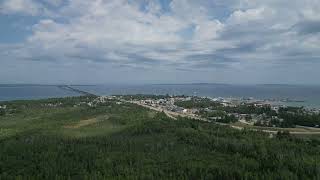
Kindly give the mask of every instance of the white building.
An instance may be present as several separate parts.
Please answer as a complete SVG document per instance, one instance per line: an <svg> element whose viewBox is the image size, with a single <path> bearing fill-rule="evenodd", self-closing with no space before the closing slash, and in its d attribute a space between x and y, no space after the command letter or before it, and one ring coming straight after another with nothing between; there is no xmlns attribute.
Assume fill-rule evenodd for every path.
<svg viewBox="0 0 320 180"><path fill-rule="evenodd" d="M279 110L279 106L272 106L271 108L272 110L277 112L277 114Z"/></svg>

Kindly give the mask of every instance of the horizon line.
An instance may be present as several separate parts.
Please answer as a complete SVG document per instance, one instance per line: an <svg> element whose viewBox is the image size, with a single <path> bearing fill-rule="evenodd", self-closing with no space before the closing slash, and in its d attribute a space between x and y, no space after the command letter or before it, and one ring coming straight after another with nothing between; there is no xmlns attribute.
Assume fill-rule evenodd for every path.
<svg viewBox="0 0 320 180"><path fill-rule="evenodd" d="M93 84L87 83L89 84L83 83L77 83L73 84L67 83L54 83L50 84L40 83L0 83L0 86L59 86L63 85L74 86L92 86L111 85L246 85L250 86L254 85L277 86L320 86L320 84L304 84L276 83L222 83L206 82L196 83L198 82L192 83L193 82L189 83L97 83Z"/></svg>

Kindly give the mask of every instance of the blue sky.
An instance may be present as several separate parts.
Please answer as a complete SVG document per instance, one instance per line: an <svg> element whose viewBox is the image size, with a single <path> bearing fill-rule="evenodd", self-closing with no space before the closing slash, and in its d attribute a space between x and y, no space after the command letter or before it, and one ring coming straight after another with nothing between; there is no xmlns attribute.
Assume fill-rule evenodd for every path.
<svg viewBox="0 0 320 180"><path fill-rule="evenodd" d="M83 84L122 83L186 83L203 82L249 84L265 83L308 84L319 84L320 70L320 0L196 0L39 0L0 0L0 83L42 83L46 84L65 83Z"/></svg>

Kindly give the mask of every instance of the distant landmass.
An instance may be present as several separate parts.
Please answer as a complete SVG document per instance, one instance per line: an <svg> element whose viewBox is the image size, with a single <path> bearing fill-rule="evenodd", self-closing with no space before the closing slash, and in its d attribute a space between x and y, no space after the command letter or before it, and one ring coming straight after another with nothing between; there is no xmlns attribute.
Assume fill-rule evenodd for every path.
<svg viewBox="0 0 320 180"><path fill-rule="evenodd" d="M246 98L253 97L259 99L291 100L283 103L286 103L293 106L320 107L320 86L312 85L300 85L278 84L243 85L228 84L220 83L205 83L193 83L185 84L187 83L173 84L151 84L129 85L122 84L96 85L77 84L69 85L71 87L75 87L80 90L92 93L98 95L129 94L153 94L158 95L162 94L177 95L194 95L212 97L235 97ZM27 99L37 99L54 97L77 96L81 94L57 88L60 85L28 84L2 84L0 87L0 101L8 100Z"/></svg>

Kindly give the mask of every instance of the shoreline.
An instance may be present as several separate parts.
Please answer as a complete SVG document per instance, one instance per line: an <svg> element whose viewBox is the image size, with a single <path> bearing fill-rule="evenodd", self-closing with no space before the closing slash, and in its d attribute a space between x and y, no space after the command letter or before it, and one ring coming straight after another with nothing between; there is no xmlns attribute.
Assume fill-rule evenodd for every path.
<svg viewBox="0 0 320 180"><path fill-rule="evenodd" d="M221 97L225 99L232 99L236 100L243 99L251 99L258 100L264 102L268 102L271 104L276 104L297 107L302 107L310 109L316 108L320 109L320 99L315 97L314 99L298 97L295 98L286 96L282 97L277 97L271 96L267 97L262 94L260 98L257 94L252 94L252 96L246 95L234 95L232 91L229 95L222 95L217 92L215 96L215 91L212 91L212 94L208 94L207 89L203 89L207 92L201 92L201 85L199 85L200 90L191 93L187 91L193 91L190 89L186 90L179 93L172 93L172 90L164 89L155 93L153 89L146 89L146 92L139 93L140 90L138 85L138 89L129 89L136 86L123 87L128 89L123 89L118 91L118 88L113 89L110 85L111 90L105 89L97 89L79 88L79 85L25 85L7 85L3 88L0 84L0 102L6 101L23 100L35 100L53 98L68 97L68 96L72 97L84 95L88 94L101 95L110 95L114 94L129 95L144 94L163 95L167 94L172 95L181 95L192 96L205 97L216 98ZM32 89L28 89L25 93L23 89L27 87L32 87ZM58 89L50 90L50 87ZM175 91L179 92L179 88ZM89 88L89 85L84 86ZM39 86L39 89L35 88ZM39 92L39 96L36 92Z"/></svg>

